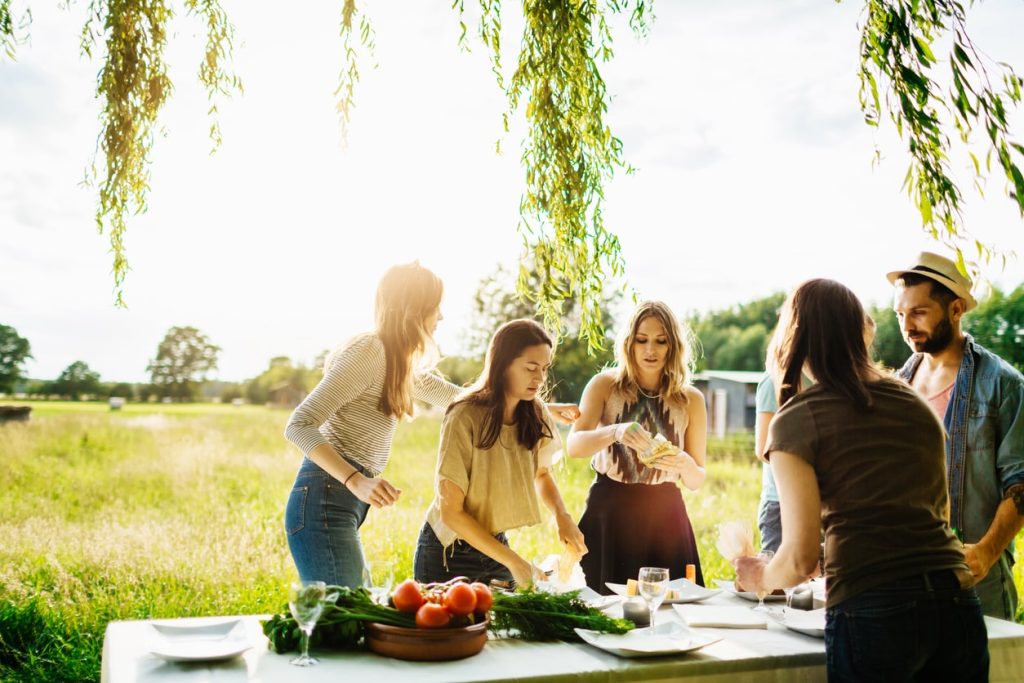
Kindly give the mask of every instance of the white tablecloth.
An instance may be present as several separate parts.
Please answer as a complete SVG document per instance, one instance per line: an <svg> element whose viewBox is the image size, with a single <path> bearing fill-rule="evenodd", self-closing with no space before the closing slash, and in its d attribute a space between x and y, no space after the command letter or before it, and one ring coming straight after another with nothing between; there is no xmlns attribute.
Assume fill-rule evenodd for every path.
<svg viewBox="0 0 1024 683"><path fill-rule="evenodd" d="M700 633L724 639L692 653L645 659L622 659L585 644L541 643L491 639L479 655L452 662L405 662L365 652L332 653L314 652L322 663L305 670L288 665L293 655L278 655L268 650L257 616L242 617L254 647L231 661L215 663L169 663L149 653L154 631L147 621L110 622L103 645L102 683L267 683L286 682L337 683L341 681L443 683L519 681L674 681L680 678L701 683L728 681L732 683L825 681L824 641L770 623L768 629L699 629ZM1019 682L1024 676L1024 626L987 617L992 682ZM719 604L751 604L734 597L721 595L710 599ZM658 614L659 620L676 619L674 611L664 608ZM225 619L221 617L190 620L197 623Z"/></svg>

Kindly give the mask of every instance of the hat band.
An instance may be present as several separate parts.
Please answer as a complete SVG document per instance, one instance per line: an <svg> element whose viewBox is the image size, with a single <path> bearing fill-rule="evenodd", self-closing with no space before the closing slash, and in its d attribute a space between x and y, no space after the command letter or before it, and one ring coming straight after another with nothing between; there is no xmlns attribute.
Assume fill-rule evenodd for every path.
<svg viewBox="0 0 1024 683"><path fill-rule="evenodd" d="M912 270L916 270L925 271L937 275L953 282L953 279L947 275L941 272L923 265L918 265Z"/></svg>

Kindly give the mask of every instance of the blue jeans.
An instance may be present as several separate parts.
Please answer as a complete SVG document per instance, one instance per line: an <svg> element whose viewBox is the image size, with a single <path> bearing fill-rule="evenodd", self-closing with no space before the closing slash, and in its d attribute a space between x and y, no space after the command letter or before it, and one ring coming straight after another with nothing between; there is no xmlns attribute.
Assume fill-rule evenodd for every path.
<svg viewBox="0 0 1024 683"><path fill-rule="evenodd" d="M302 580L321 580L332 586L361 587L363 570L365 565L359 530L365 520L369 506L361 501L342 484L306 457L299 469L285 509L285 525L290 552ZM366 470L356 462L347 461L364 474Z"/></svg>
<svg viewBox="0 0 1024 683"><path fill-rule="evenodd" d="M828 679L832 683L876 681L955 681L963 683L988 681L989 663L987 635L979 600L973 589L961 589L953 570L941 570L904 578L869 590L827 609L825 633Z"/></svg>
<svg viewBox="0 0 1024 683"><path fill-rule="evenodd" d="M414 578L421 583L442 582L460 576L487 584L494 580L508 583L514 587L514 580L508 568L475 548L467 542L459 540L447 548L443 547L429 523L424 523L420 533L414 558ZM498 541L507 546L507 538L503 532L494 536Z"/></svg>
<svg viewBox="0 0 1024 683"><path fill-rule="evenodd" d="M759 509L758 525L761 537L761 550L769 550L773 552L777 552L782 540L782 528L779 502L761 498Z"/></svg>

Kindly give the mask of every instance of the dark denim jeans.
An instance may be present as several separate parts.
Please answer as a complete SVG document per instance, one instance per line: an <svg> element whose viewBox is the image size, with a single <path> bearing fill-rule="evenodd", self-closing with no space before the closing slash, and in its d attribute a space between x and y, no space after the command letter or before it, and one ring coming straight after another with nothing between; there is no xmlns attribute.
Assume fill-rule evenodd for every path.
<svg viewBox="0 0 1024 683"><path fill-rule="evenodd" d="M514 585L512 574L505 566L481 552L465 541L459 540L445 550L429 523L424 523L420 533L414 558L414 578L421 583L442 582L460 576L466 577L471 581L479 581L488 585L492 579ZM507 546L507 539L504 533L498 533L495 538Z"/></svg>
<svg viewBox="0 0 1024 683"><path fill-rule="evenodd" d="M958 580L950 569L905 578L871 589L827 610L825 636L829 683L881 681L953 681L964 683L988 681L989 663L987 635L979 600L973 589L960 589Z"/></svg>
<svg viewBox="0 0 1024 683"><path fill-rule="evenodd" d="M342 484L306 457L299 469L285 509L285 526L291 554L302 580L319 580L331 585L354 587L362 585L364 558L359 532L370 506L361 501ZM353 466L365 473L364 467L349 460Z"/></svg>

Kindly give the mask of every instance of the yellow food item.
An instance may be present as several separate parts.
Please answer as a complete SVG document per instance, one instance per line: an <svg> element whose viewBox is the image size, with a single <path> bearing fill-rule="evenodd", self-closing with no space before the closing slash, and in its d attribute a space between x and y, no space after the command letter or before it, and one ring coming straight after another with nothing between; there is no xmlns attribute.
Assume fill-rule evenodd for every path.
<svg viewBox="0 0 1024 683"><path fill-rule="evenodd" d="M626 586L626 596L639 596L638 583L636 579L628 579ZM669 589L666 594L665 599L668 600L673 600L678 599L682 596L679 592L673 589Z"/></svg>
<svg viewBox="0 0 1024 683"><path fill-rule="evenodd" d="M638 455L639 458L644 465L648 466L662 457L670 455L675 455L679 453L679 449L672 443L660 434L656 434L653 439L652 447L643 453Z"/></svg>

